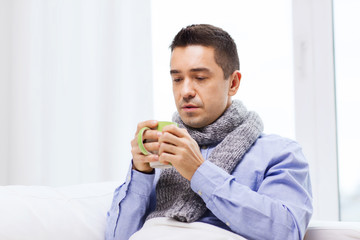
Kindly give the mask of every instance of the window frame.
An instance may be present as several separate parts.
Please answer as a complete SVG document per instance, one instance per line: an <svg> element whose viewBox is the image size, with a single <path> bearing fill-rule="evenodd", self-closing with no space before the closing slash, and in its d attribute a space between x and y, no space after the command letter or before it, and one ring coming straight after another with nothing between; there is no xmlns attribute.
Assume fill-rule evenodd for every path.
<svg viewBox="0 0 360 240"><path fill-rule="evenodd" d="M333 5L332 0L313 1L309 0L293 0L293 35L294 57L295 113L295 123L296 139L302 146L310 165L310 173L313 187L314 205L314 212L313 219L320 220L327 220L336 221L340 220L339 195L338 172L338 163L336 109L334 50L333 17Z"/></svg>

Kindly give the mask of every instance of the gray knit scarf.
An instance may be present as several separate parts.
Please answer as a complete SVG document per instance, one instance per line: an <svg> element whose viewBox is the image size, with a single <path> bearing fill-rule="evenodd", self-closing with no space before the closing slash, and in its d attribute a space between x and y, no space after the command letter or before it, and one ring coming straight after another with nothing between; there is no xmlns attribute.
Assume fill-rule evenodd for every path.
<svg viewBox="0 0 360 240"><path fill-rule="evenodd" d="M184 124L180 118L178 112L173 115L173 121L177 122L181 128L186 128L191 137L201 146L217 145L211 153L208 160L229 173L231 173L241 160L243 156L256 140L263 130L263 125L259 116L254 112L248 111L240 101L234 100L231 105L224 113L224 114L211 124L203 128L198 129L192 128ZM154 211L150 213L147 219L158 217L170 217L182 222L193 222L200 218L205 213L207 209L205 204L201 197L196 194L190 187L190 182L179 174L175 168L171 168L162 170L156 189L156 207Z"/></svg>

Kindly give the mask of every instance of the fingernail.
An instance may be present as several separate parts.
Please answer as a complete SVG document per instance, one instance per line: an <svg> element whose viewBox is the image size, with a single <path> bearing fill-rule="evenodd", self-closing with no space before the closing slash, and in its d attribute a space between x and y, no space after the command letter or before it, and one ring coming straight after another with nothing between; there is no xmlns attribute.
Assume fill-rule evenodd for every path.
<svg viewBox="0 0 360 240"><path fill-rule="evenodd" d="M158 131L157 134L157 135L159 138L162 134L162 132Z"/></svg>

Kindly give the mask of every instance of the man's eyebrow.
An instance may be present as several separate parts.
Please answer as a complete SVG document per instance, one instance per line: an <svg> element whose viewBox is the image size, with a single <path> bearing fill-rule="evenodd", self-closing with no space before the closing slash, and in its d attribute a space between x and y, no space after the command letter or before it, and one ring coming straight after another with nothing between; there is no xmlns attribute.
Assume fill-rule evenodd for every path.
<svg viewBox="0 0 360 240"><path fill-rule="evenodd" d="M210 69L203 67L205 68L194 68L189 71L191 72L210 72Z"/></svg>
<svg viewBox="0 0 360 240"><path fill-rule="evenodd" d="M182 72L178 70L170 70L170 74L177 74Z"/></svg>
<svg viewBox="0 0 360 240"><path fill-rule="evenodd" d="M190 72L206 72L210 73L211 72L210 69L203 67L205 68L196 68L190 69ZM181 73L181 71L174 69L172 70L170 70L170 74L176 74Z"/></svg>

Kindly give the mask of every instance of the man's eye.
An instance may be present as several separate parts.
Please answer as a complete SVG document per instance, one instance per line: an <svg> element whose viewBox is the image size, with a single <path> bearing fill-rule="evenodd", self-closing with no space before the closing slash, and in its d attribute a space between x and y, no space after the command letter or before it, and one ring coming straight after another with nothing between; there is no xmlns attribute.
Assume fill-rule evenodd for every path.
<svg viewBox="0 0 360 240"><path fill-rule="evenodd" d="M202 81L206 79L206 77L196 77L197 80Z"/></svg>
<svg viewBox="0 0 360 240"><path fill-rule="evenodd" d="M182 80L181 78L173 78L174 83L175 82L178 82Z"/></svg>

